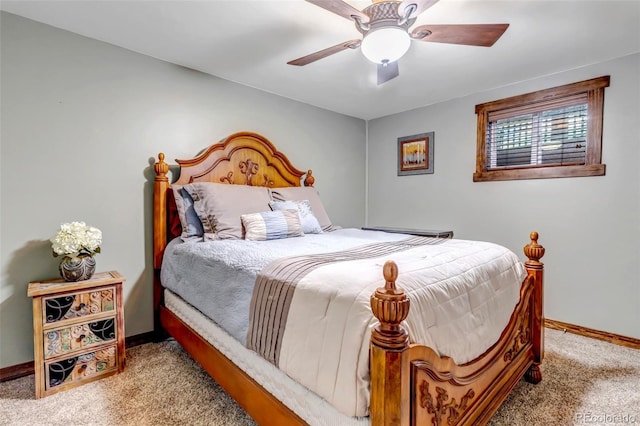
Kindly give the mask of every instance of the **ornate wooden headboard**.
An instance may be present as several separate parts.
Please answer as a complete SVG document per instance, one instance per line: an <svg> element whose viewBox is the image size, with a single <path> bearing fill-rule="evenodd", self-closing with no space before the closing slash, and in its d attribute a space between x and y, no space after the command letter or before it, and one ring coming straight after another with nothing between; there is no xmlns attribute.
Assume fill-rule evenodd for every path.
<svg viewBox="0 0 640 426"><path fill-rule="evenodd" d="M183 185L194 182L209 182L274 187L300 186L304 172L294 167L285 155L278 151L270 141L261 135L250 132L238 132L209 147L193 159L177 160L180 175L173 185ZM161 266L163 253L168 241L180 234L179 223L172 192L168 177L169 166L164 160L166 155L159 153L157 162L154 166L156 175L154 185L153 230L154 234L153 255L154 269L159 270ZM304 181L305 186L313 186L314 180L311 169L307 171Z"/></svg>
<svg viewBox="0 0 640 426"><path fill-rule="evenodd" d="M194 182L207 182L276 187L300 186L300 179L305 173L293 166L285 155L278 151L270 141L261 135L250 132L239 132L229 136L218 143L212 145L195 158L186 160L176 160L179 166L179 177L173 185L182 185ZM160 281L160 271L165 248L169 241L180 234L181 229L171 186L168 176L169 166L165 161L165 153L158 153L158 161L154 165L155 172L153 202L153 256L154 278L154 329L160 333L159 307L163 302L163 293ZM304 186L312 186L315 180L311 170L307 170Z"/></svg>

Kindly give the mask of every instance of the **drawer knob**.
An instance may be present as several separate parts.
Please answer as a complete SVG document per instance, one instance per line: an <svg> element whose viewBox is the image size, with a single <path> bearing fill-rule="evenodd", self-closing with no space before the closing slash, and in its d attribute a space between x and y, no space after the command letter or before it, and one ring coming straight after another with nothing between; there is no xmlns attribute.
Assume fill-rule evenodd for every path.
<svg viewBox="0 0 640 426"><path fill-rule="evenodd" d="M81 364L80 370L83 371L87 368L87 364L83 364L82 366Z"/></svg>
<svg viewBox="0 0 640 426"><path fill-rule="evenodd" d="M78 342L80 342L86 338L86 335L85 334L81 334L77 339Z"/></svg>
<svg viewBox="0 0 640 426"><path fill-rule="evenodd" d="M78 306L79 309L84 309L86 306L86 304L84 303L80 303Z"/></svg>

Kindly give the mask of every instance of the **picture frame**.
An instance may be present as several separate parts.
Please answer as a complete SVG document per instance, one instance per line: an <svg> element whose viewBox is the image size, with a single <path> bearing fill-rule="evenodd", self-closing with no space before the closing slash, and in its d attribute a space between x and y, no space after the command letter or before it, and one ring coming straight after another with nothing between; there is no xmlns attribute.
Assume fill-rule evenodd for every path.
<svg viewBox="0 0 640 426"><path fill-rule="evenodd" d="M398 176L425 174L434 174L434 132L428 132L415 135L407 136L398 138L398 153L397 158Z"/></svg>

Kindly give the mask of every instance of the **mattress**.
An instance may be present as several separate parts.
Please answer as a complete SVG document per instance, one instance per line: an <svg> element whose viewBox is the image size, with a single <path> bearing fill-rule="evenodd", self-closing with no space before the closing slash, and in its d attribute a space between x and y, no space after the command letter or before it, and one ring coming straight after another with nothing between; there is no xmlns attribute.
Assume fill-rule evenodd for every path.
<svg viewBox="0 0 640 426"><path fill-rule="evenodd" d="M369 387L368 355L370 332L376 323L369 306L369 298L375 289L385 284L381 273L384 260L395 260L400 272L397 283L409 296L412 307L404 325L412 342L429 346L442 355L450 356L459 364L470 361L484 352L498 339L518 301L520 286L525 274L523 266L513 252L494 244L474 241L439 239L437 244L405 242L421 238L381 232L346 229L329 233L282 240L254 242L240 240L171 244L166 249L161 278L164 286L191 304L241 343L245 344L252 293L262 271L281 268L278 264L306 255L329 257L326 253L336 252L336 260L309 272L300 279L295 288L284 330L279 366L287 375L327 401L341 413L355 417L368 415ZM370 252L369 247L379 247L381 242L402 249L360 259L343 260L356 251ZM307 257L302 257L303 264L308 264Z"/></svg>

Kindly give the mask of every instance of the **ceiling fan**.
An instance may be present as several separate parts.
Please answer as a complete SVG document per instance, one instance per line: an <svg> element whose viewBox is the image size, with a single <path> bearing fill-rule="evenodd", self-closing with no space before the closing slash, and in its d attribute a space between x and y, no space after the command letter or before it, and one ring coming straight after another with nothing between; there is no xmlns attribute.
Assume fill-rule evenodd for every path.
<svg viewBox="0 0 640 426"><path fill-rule="evenodd" d="M367 58L378 65L378 85L399 76L398 61L408 50L412 40L443 43L490 47L502 36L510 24L462 24L440 25L421 25L409 30L415 22L418 15L439 1L437 0L372 0L373 4L360 11L341 0L305 0L311 3L350 20L354 21L356 29L363 35L363 39L353 39L288 62L291 65L303 66L344 50L360 48Z"/></svg>

